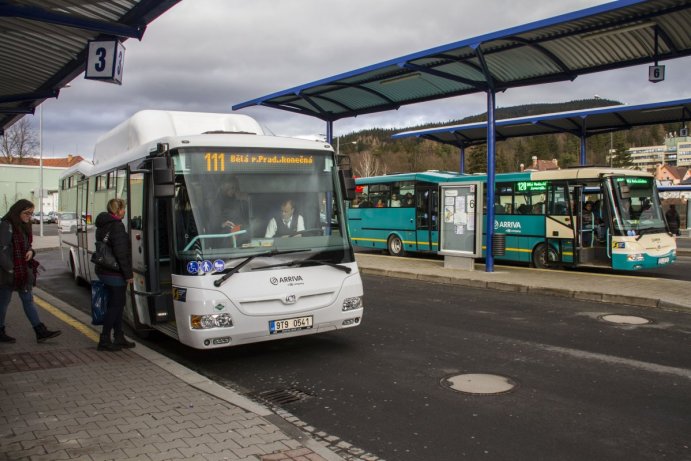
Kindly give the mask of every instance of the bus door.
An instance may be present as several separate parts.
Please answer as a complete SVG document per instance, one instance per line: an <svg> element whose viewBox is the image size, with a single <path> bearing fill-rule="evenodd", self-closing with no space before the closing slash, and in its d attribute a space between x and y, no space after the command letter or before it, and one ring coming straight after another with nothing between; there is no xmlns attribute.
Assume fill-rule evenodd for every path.
<svg viewBox="0 0 691 461"><path fill-rule="evenodd" d="M545 241L542 248L535 250L537 254L544 253L545 265L552 263L572 263L574 256L574 245L576 236L574 222L575 221L570 200L571 195L568 183L555 181L549 184L545 220Z"/></svg>
<svg viewBox="0 0 691 461"><path fill-rule="evenodd" d="M172 227L170 208L172 199L154 197L155 188L151 174L132 173L130 177L131 216L131 236L133 260L133 267L135 274L134 294L137 301L137 309L141 319L148 317L148 321L159 329L165 329L168 334L177 337L172 299L170 246L169 231Z"/></svg>
<svg viewBox="0 0 691 461"><path fill-rule="evenodd" d="M89 183L88 179L84 179L77 182L77 225L76 236L77 240L76 263L75 272L82 278L88 282L91 282L90 265L90 256L88 250L88 231L93 231L92 215L88 208L88 187Z"/></svg>
<svg viewBox="0 0 691 461"><path fill-rule="evenodd" d="M433 184L418 184L415 191L416 197L415 203L416 205L416 243L418 251L438 251L438 186Z"/></svg>

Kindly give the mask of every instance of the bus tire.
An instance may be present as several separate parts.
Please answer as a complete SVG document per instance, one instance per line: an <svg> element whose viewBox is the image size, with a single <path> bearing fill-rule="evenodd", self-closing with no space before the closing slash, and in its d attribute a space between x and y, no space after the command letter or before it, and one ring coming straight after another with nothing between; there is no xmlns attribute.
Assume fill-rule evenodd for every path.
<svg viewBox="0 0 691 461"><path fill-rule="evenodd" d="M387 248L389 255L394 256L405 256L406 253L404 247L402 240L396 235L391 235L388 239L387 244Z"/></svg>
<svg viewBox="0 0 691 461"><path fill-rule="evenodd" d="M74 258L71 252L70 251L69 264L71 275L72 277L75 282L78 282L77 274L76 273L76 269L75 265Z"/></svg>
<svg viewBox="0 0 691 461"><path fill-rule="evenodd" d="M558 261L558 252L551 246L543 243L538 245L537 245L532 254L532 259L533 267L542 269L550 267L554 262Z"/></svg>
<svg viewBox="0 0 691 461"><path fill-rule="evenodd" d="M73 279L78 286L89 286L90 284L85 281L77 272L76 266L73 254L70 251L70 257L69 261L70 271Z"/></svg>

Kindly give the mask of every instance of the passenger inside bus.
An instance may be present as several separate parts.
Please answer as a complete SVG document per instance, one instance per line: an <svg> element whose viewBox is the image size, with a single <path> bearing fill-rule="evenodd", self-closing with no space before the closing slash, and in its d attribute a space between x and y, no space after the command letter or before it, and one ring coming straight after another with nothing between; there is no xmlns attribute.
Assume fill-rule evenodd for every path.
<svg viewBox="0 0 691 461"><path fill-rule="evenodd" d="M236 177L231 176L224 179L220 187L221 193L220 208L219 213L220 225L218 231L220 233L234 233L243 230L248 231L249 217L249 204L248 197L244 194L240 192L240 188ZM235 245L240 245L250 241L250 234L247 232L235 236Z"/></svg>

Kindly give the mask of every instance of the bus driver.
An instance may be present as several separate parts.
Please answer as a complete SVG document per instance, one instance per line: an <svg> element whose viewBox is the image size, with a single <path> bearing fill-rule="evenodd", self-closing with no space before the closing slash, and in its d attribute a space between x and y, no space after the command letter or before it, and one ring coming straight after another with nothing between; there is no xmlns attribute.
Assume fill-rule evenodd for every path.
<svg viewBox="0 0 691 461"><path fill-rule="evenodd" d="M289 199L282 202L281 205L281 212L280 216L272 217L266 229L265 238L292 236L302 236L298 233L305 230L304 221L303 217L297 211L294 206L293 201Z"/></svg>

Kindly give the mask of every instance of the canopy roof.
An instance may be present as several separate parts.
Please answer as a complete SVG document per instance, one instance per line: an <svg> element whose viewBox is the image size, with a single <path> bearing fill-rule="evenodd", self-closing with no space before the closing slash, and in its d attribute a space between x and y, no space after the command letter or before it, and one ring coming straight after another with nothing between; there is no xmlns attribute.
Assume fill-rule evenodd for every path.
<svg viewBox="0 0 691 461"><path fill-rule="evenodd" d="M626 105L612 106L585 110L551 113L517 118L498 120L495 123L496 140L503 140L514 137L530 136L565 132L580 136L587 136L630 128L636 126L664 123L685 122L691 120L691 98L685 99L630 106ZM487 121L397 133L391 137L396 138L417 137L464 147L487 143Z"/></svg>
<svg viewBox="0 0 691 461"><path fill-rule="evenodd" d="M97 2L80 0L1 0L0 5L0 88L0 134L24 115L33 113L35 108L47 98L58 97L59 91L85 69L89 40L118 38L122 41L128 38L141 39L148 24L181 0L101 0Z"/></svg>
<svg viewBox="0 0 691 461"><path fill-rule="evenodd" d="M398 108L403 105L489 90L501 91L513 87L575 79L579 75L691 55L691 35L688 28L691 23L691 3L687 0L621 0L425 50L234 105L233 110L255 105L265 106L313 116L327 121Z"/></svg>

